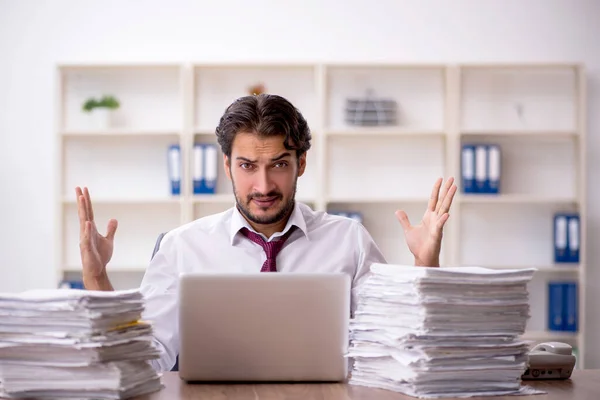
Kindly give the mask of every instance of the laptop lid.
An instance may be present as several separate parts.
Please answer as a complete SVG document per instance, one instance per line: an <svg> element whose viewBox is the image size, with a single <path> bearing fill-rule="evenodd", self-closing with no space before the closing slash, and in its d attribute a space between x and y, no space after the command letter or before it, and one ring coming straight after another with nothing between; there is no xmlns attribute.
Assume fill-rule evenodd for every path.
<svg viewBox="0 0 600 400"><path fill-rule="evenodd" d="M209 274L193 273L180 276L179 324L180 340L179 369L180 377L187 381L340 381L347 378L348 362L345 356L348 348L351 286L350 276L339 273L295 273Z"/></svg>

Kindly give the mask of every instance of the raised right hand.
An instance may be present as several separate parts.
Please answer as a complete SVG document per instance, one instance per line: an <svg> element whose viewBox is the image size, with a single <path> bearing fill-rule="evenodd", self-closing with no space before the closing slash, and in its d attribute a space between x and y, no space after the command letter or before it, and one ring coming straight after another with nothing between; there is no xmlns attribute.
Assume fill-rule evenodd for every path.
<svg viewBox="0 0 600 400"><path fill-rule="evenodd" d="M106 267L112 256L114 245L114 238L118 223L115 219L109 219L106 236L102 236L98 231L95 223L92 205L88 189L77 187L76 190L80 228L80 251L83 269L83 274L84 282L89 281L98 280L106 277Z"/></svg>

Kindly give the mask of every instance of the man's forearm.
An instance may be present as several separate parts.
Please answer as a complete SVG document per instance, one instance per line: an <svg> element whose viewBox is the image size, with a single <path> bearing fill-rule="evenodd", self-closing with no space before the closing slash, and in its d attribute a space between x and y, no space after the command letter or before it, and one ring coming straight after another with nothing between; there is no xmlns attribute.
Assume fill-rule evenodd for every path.
<svg viewBox="0 0 600 400"><path fill-rule="evenodd" d="M114 289L106 273L99 276L86 276L84 273L83 280L84 285L87 290L109 291L113 291Z"/></svg>
<svg viewBox="0 0 600 400"><path fill-rule="evenodd" d="M439 258L431 260L426 261L418 260L416 257L415 260L415 266L434 267L440 267Z"/></svg>

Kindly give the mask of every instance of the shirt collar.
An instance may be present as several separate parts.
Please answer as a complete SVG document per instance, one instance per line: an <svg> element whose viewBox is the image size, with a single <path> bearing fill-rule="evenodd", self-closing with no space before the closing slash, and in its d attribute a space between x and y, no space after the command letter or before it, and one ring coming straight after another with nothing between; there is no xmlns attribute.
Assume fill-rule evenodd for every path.
<svg viewBox="0 0 600 400"><path fill-rule="evenodd" d="M308 233L305 219L297 201L291 214L283 231L275 233L272 237L278 237L283 235L288 232L291 227L295 226L301 230L308 240ZM245 227L251 231L258 233L251 226L238 209L236 205L234 205L230 226L230 243L234 245L234 240L240 230ZM261 233L260 235L264 237Z"/></svg>

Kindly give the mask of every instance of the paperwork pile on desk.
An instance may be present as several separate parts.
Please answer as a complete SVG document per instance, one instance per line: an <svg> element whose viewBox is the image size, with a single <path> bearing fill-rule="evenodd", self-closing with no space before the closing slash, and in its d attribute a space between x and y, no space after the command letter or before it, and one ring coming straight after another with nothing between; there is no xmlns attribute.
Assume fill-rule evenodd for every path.
<svg viewBox="0 0 600 400"><path fill-rule="evenodd" d="M358 290L356 310L350 326L350 346L348 354L353 360L349 383L392 390L416 397L427 398L540 393L521 384L521 376L527 368L528 343L517 338L524 333L529 314L529 302L527 285L536 270L494 270L476 267L438 268L421 268L413 266L374 264L370 273Z"/></svg>
<svg viewBox="0 0 600 400"><path fill-rule="evenodd" d="M122 399L155 391L161 388L160 377L150 365L149 360L157 358L159 353L152 343L152 327L140 320L145 303L139 290L108 292L60 289L56 290L32 291L16 294L0 294L0 397L28 398L32 397L45 399L68 398Z"/></svg>

